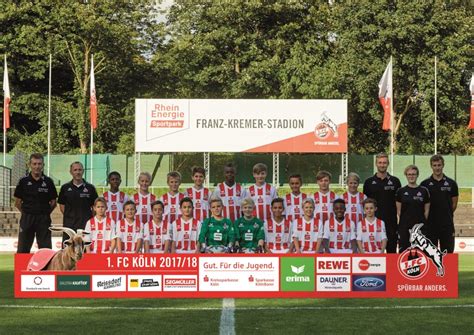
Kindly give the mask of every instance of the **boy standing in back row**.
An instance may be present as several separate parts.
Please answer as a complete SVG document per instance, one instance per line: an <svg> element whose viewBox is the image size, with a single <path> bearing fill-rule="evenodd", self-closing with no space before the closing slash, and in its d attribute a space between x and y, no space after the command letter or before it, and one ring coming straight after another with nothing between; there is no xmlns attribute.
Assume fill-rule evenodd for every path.
<svg viewBox="0 0 474 335"><path fill-rule="evenodd" d="M241 204L242 200L246 198L246 192L244 188L240 184L235 182L236 169L232 163L227 163L224 168L224 182L218 184L212 195L212 199L217 197L222 200L223 210L223 217L230 219L233 222L242 216L241 211Z"/></svg>
<svg viewBox="0 0 474 335"><path fill-rule="evenodd" d="M267 171L268 170L266 165L262 163L259 163L253 166L253 175L255 179L255 184L250 186L248 189L248 196L250 196L254 202L255 206L254 212L256 217L263 221L264 221L271 217L271 203L273 199L277 198L277 192L275 188L270 184L266 183Z"/></svg>
<svg viewBox="0 0 474 335"><path fill-rule="evenodd" d="M194 185L186 190L187 197L191 198L193 201L194 210L193 215L194 218L202 222L209 217L209 207L210 193L209 189L203 186L205 178L205 169L201 167L192 167L192 178Z"/></svg>
<svg viewBox="0 0 474 335"><path fill-rule="evenodd" d="M330 216L333 215L333 203L336 198L336 194L332 191L330 191L331 174L327 171L322 170L318 172L316 178L320 190L313 194L315 205L315 217L321 219L323 223L327 221Z"/></svg>

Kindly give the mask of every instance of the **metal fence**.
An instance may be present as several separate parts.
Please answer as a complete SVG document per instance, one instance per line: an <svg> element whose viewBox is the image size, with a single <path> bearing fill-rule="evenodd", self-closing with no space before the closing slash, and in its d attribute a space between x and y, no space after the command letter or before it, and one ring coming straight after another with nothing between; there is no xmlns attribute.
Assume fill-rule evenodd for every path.
<svg viewBox="0 0 474 335"><path fill-rule="evenodd" d="M333 175L332 182L336 184L343 180L341 154L279 154L279 184L286 184L290 174L297 173L301 174L306 185L314 185L316 172L321 169L327 170ZM140 170L151 172L154 176L152 187L166 187L166 175L169 171L178 170L183 176L183 183L192 183L191 176L191 168L196 165L204 166L204 157L202 153L156 153L156 154L140 154ZM226 163L233 162L237 169L236 179L243 184L253 183L252 166L260 161L268 166L268 181L273 181L272 168L272 154L224 153L210 153L209 158L209 176L211 186L223 181L223 168ZM95 154L94 159L93 183L98 186L105 186L107 174L112 171L118 171L122 176L122 187L134 187L136 183L134 155ZM456 180L460 187L469 188L474 186L474 156L465 156L445 155L445 174ZM90 155L51 155L50 160L50 175L57 185L63 184L71 179L69 172L69 165L75 161L82 161L86 170L85 178L90 182ZM398 176L404 184L403 171L408 164L416 164L420 170L420 181L431 174L429 160L430 156L416 155L395 155L393 164L394 168L394 175ZM357 172L363 181L375 172L375 155L359 155L349 154L347 162L349 172ZM14 159L10 158L7 162L7 166L12 165Z"/></svg>
<svg viewBox="0 0 474 335"><path fill-rule="evenodd" d="M5 207L10 207L11 203L12 194L11 185L11 174L12 170L9 168L4 166L0 166L0 206Z"/></svg>

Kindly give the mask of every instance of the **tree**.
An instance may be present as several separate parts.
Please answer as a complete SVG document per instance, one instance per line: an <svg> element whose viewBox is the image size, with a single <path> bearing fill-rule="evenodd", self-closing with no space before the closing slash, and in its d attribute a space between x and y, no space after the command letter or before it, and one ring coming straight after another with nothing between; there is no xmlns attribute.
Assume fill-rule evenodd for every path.
<svg viewBox="0 0 474 335"><path fill-rule="evenodd" d="M21 1L9 3L6 7L5 16L0 19L2 27L1 51L8 52L13 64L15 89L14 93L18 96L37 93L42 95L42 103L38 107L42 114L45 110L45 95L47 91L48 54L53 53L55 62L53 70L54 85L53 92L63 103L75 108L54 111L70 122L66 127L66 132L71 136L68 151L79 147L82 153L87 152L89 136L88 97L91 54L95 55L97 88L99 105L99 122L101 126L96 135L97 149L104 151L114 151L120 136L133 130L133 125L126 113L134 103L133 98L146 94L149 84L154 80L146 56L153 52L159 39L159 27L156 23L156 2L143 0L139 1L86 1L82 2L69 0L61 3L52 0L40 1L30 2ZM32 132L46 130L30 122L26 122L33 125ZM29 110L17 110L21 114L28 117ZM56 132L63 132L65 128L57 128Z"/></svg>

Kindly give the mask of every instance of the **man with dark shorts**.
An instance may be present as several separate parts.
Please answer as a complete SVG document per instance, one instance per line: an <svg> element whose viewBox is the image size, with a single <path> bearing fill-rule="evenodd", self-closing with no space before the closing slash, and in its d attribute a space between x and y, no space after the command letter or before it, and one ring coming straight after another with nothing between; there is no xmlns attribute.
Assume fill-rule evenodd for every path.
<svg viewBox="0 0 474 335"><path fill-rule="evenodd" d="M17 253L29 253L33 244L35 236L39 248L52 248L51 237L51 232L49 228L51 224L51 219L50 215L52 211L56 206L57 192L53 180L43 174L44 160L43 156L39 153L35 153L30 156L29 165L31 172L20 180L14 192L15 202L15 207L19 209L21 214Z"/></svg>
<svg viewBox="0 0 474 335"><path fill-rule="evenodd" d="M431 157L430 162L433 173L430 177L423 181L420 185L425 187L429 190L431 198L431 205L428 220L428 238L437 246L442 250L447 250L449 254L454 252L455 242L454 220L453 220L455 209L456 211L459 196L457 183L452 179L444 175L443 171L444 165L444 158L440 155L435 155Z"/></svg>
<svg viewBox="0 0 474 335"><path fill-rule="evenodd" d="M386 226L387 236L388 240L386 249L388 253L396 253L397 250L398 234L396 200L395 196L396 192L401 186L400 180L396 177L390 175L387 171L389 163L388 155L385 153L379 153L376 157L376 165L377 171L374 176L367 179L364 183L363 192L368 198L374 198L377 202L377 206L376 217L384 221Z"/></svg>
<svg viewBox="0 0 474 335"><path fill-rule="evenodd" d="M60 205L60 209L63 214L63 226L77 231L77 229L84 229L87 221L92 217L92 209L94 202L98 195L94 186L83 179L84 168L81 162L73 162L70 166L70 172L73 178L69 183L64 184L61 188L59 195L58 202ZM69 235L63 234L63 241L67 240Z"/></svg>

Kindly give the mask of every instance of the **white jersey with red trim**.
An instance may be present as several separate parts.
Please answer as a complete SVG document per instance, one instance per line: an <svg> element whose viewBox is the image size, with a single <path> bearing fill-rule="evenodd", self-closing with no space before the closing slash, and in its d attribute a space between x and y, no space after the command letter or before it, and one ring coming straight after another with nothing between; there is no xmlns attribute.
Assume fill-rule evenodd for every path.
<svg viewBox="0 0 474 335"><path fill-rule="evenodd" d="M387 239L386 231L384 222L376 217L372 223L364 217L360 223L357 228L357 240L362 242L364 252L369 253L382 253L382 241Z"/></svg>
<svg viewBox="0 0 474 335"><path fill-rule="evenodd" d="M143 233L143 237L144 241L149 241L149 253L165 253L165 242L170 239L169 234L169 230L170 226L167 220L165 219L158 223L156 223L153 219L144 225Z"/></svg>
<svg viewBox="0 0 474 335"><path fill-rule="evenodd" d="M150 220L151 220L152 216L152 212L150 204L155 201L156 201L156 197L154 194L148 193L147 195L143 195L140 193L136 193L133 197L136 207L136 217L140 222L143 225Z"/></svg>
<svg viewBox="0 0 474 335"><path fill-rule="evenodd" d="M193 217L200 221L205 221L203 220L209 217L209 207L210 193L209 189L205 188L197 189L193 187L189 187L186 191L187 196L193 200Z"/></svg>
<svg viewBox="0 0 474 335"><path fill-rule="evenodd" d="M271 201L277 197L277 192L275 188L270 184L266 183L261 186L257 186L256 184L252 185L248 188L248 194L253 200L255 204L254 216L258 218L264 222L267 218L271 218Z"/></svg>
<svg viewBox="0 0 474 335"><path fill-rule="evenodd" d="M351 220L349 216L345 215L343 221L339 223L335 218L333 214L324 224L324 229L323 238L329 240L329 248L331 253L352 253L351 241L356 239L356 235L355 224Z"/></svg>
<svg viewBox="0 0 474 335"><path fill-rule="evenodd" d="M106 191L103 195L104 199L106 200L107 204L106 216L116 222L124 217L123 207L124 203L129 200L128 196L123 192L119 191L120 192L113 193L110 191Z"/></svg>
<svg viewBox="0 0 474 335"><path fill-rule="evenodd" d="M100 220L96 217L92 217L86 224L85 230L90 232L90 238L91 242L90 247L90 253L109 253L111 248L111 244L112 240L116 237L116 229L115 224L113 220L107 217Z"/></svg>
<svg viewBox="0 0 474 335"><path fill-rule="evenodd" d="M336 194L332 191L325 193L319 191L313 194L313 198L315 202L315 209L314 213L315 217L319 217L324 223L333 213L333 201L337 198Z"/></svg>
<svg viewBox="0 0 474 335"><path fill-rule="evenodd" d="M201 222L196 219L192 218L186 221L180 216L176 221L174 221L170 228L170 238L176 245L176 253L195 253L197 249L197 242L199 237L199 233L201 228Z"/></svg>
<svg viewBox="0 0 474 335"><path fill-rule="evenodd" d="M163 213L164 219L168 219L168 222L174 222L177 218L181 216L180 207L180 201L186 196L182 193L177 193L173 195L169 192L161 196L160 200L163 202L164 206L164 215Z"/></svg>
<svg viewBox="0 0 474 335"><path fill-rule="evenodd" d="M314 218L307 222L304 216L293 221L292 226L292 237L298 239L300 246L300 251L303 253L317 253L317 243L318 239L322 238L323 234L323 225L320 219Z"/></svg>
<svg viewBox="0 0 474 335"><path fill-rule="evenodd" d="M241 204L242 200L246 197L246 190L239 183L235 183L231 186L229 186L223 182L219 184L214 191L211 198L215 197L219 197L222 201L223 205L223 217L230 219L233 223L242 216L241 211Z"/></svg>
<svg viewBox="0 0 474 335"><path fill-rule="evenodd" d="M291 221L284 218L280 223L276 222L272 217L264 222L265 238L266 245L270 252L275 253L286 253L289 251L291 244Z"/></svg>
<svg viewBox="0 0 474 335"><path fill-rule="evenodd" d="M307 196L305 193L300 193L296 196L294 193L290 193L285 195L285 214L287 219L291 221L293 221L303 216L303 203Z"/></svg>
<svg viewBox="0 0 474 335"><path fill-rule="evenodd" d="M350 216L351 220L355 223L356 227L358 227L358 223L363 219L363 207L362 202L368 197L361 192L357 192L356 194L352 194L346 191L342 196L345 202L346 206L346 214Z"/></svg>
<svg viewBox="0 0 474 335"><path fill-rule="evenodd" d="M117 238L121 239L122 245L122 253L135 253L137 244L140 239L143 240L143 226L140 221L136 219L130 223L127 219L122 219L117 223L116 228L116 232Z"/></svg>

